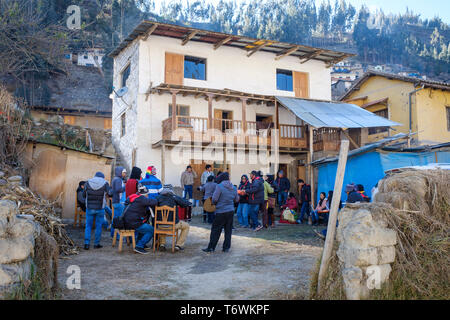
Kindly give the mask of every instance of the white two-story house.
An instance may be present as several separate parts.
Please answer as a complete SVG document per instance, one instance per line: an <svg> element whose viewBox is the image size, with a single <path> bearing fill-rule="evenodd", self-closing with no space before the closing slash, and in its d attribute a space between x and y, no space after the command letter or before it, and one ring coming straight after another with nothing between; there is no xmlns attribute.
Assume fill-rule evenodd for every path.
<svg viewBox="0 0 450 320"><path fill-rule="evenodd" d="M228 170L233 183L237 184L242 174L247 174L252 170L276 171L283 168L292 182L305 175L305 167L312 144L326 146L316 135L307 124L279 102L276 97L293 97L325 101L331 100L331 86L330 67L352 54L268 40L257 39L144 20L111 54L114 60L112 129L114 143L128 167L137 166L144 170L150 165L156 166L159 176L163 182L179 186L181 174L190 163L200 176L206 164L211 164L216 171ZM218 133L225 134L222 141Z"/></svg>

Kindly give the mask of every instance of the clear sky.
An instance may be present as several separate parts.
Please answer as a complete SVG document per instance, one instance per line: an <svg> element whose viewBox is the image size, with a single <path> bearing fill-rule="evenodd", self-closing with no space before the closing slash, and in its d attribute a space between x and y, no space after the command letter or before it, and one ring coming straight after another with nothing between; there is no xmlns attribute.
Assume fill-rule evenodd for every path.
<svg viewBox="0 0 450 320"><path fill-rule="evenodd" d="M371 10L375 10L377 8L381 8L384 13L403 13L406 11L406 7L410 8L415 14L420 14L422 19L430 19L436 16L438 16L446 23L450 24L450 0L346 0L358 9L360 8L362 4L366 4ZM220 0L206 0L207 2L218 3ZM227 1L232 1L241 2L245 0L224 0ZM316 0L316 4L320 4L323 0ZM330 4L334 5L335 0L330 0ZM252 0L255 1L259 0Z"/></svg>

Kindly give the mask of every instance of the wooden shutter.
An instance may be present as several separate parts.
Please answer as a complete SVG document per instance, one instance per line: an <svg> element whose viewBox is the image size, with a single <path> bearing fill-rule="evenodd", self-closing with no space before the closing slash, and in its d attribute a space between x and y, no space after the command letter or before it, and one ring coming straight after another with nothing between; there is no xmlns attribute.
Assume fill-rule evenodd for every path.
<svg viewBox="0 0 450 320"><path fill-rule="evenodd" d="M165 83L170 84L183 85L184 71L184 55L177 54L165 52Z"/></svg>
<svg viewBox="0 0 450 320"><path fill-rule="evenodd" d="M295 95L295 97L302 98L309 98L309 78L308 73L298 72L294 71L293 74L293 84Z"/></svg>

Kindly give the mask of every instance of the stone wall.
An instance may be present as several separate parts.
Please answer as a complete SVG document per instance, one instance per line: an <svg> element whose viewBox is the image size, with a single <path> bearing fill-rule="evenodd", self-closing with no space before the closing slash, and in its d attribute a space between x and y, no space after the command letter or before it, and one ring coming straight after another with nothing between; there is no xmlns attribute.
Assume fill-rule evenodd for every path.
<svg viewBox="0 0 450 320"><path fill-rule="evenodd" d="M123 165L130 171L132 166L133 151L136 147L137 139L137 125L138 121L137 114L137 101L139 86L139 42L135 41L118 55L114 60L114 71L113 84L117 92L121 87L121 79L123 70L130 64L130 74L126 82L126 86L129 90L121 99L113 93L112 106L112 141L117 151L120 155ZM121 135L121 115L125 113L125 135Z"/></svg>
<svg viewBox="0 0 450 320"><path fill-rule="evenodd" d="M48 261L44 261L46 265L45 276L47 282L46 286L53 287L56 285L56 273L54 261L57 257L49 257L45 254L40 254L40 248L35 248L36 239L41 239L41 234L45 234L38 223L34 222L33 216L24 216L18 215L18 208L14 201L7 200L0 200L0 299L5 298L6 294L22 281L30 278L32 270L40 269L32 266L37 266L42 265L42 261L35 261L36 255L45 256ZM55 253L57 246L55 240L50 237L49 246L51 252Z"/></svg>
<svg viewBox="0 0 450 320"><path fill-rule="evenodd" d="M377 203L360 203L356 204L347 204L344 209L339 212L339 223L336 234L339 247L337 253L341 268L345 292L347 299L355 300L367 298L371 289L379 289L381 285L388 280L391 269L391 264L395 259L395 246L397 243L397 236L395 231L388 228L388 222L385 216L386 212L393 211L392 207L385 204Z"/></svg>

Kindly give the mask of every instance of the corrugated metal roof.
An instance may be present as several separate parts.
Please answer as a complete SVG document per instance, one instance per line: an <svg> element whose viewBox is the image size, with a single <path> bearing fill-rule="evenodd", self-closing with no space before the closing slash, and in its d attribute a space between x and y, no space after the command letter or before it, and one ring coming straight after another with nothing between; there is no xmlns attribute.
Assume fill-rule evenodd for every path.
<svg viewBox="0 0 450 320"><path fill-rule="evenodd" d="M398 133L396 135L382 139L378 141L350 151L348 152L348 156L349 158L353 156L361 154L384 146L389 143L408 137L408 135L403 133ZM314 161L310 164L316 165L320 165L325 163L336 162L337 162L339 157L330 157L326 158L322 158ZM398 146L397 149L395 150L398 150Z"/></svg>
<svg viewBox="0 0 450 320"><path fill-rule="evenodd" d="M277 96L276 99L284 106L290 110L298 117L312 126L316 128L326 127L337 128L361 128L398 126L400 124L374 114L356 105L347 103L309 100L294 98Z"/></svg>

